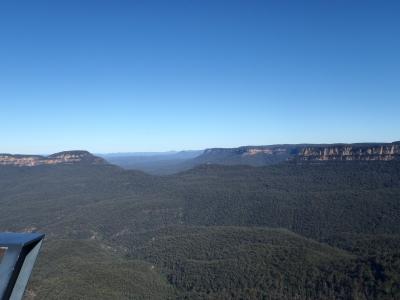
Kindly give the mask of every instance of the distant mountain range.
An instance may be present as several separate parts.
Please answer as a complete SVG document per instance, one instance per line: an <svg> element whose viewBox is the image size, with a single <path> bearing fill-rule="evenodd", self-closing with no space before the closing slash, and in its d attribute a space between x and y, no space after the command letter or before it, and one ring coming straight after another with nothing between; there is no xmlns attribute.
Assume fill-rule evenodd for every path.
<svg viewBox="0 0 400 300"><path fill-rule="evenodd" d="M138 171L124 170L84 151L71 151L48 156L3 155L3 163L0 167L0 231L39 231L47 234L25 298L34 300L71 299L284 299L300 300L307 299L400 299L400 162L398 158L398 143L390 144L334 145L296 145L245 147L234 149L210 149L193 158L188 158L186 162L200 164L189 170L168 176L154 176ZM259 159L257 163L272 163L266 166L224 165L236 161L253 163L252 158Z"/></svg>
<svg viewBox="0 0 400 300"><path fill-rule="evenodd" d="M76 163L99 164L107 162L128 169L136 169L152 174L165 175L187 170L203 164L236 165L263 166L288 161L295 161L299 162L306 161L363 161L376 160L381 161L400 160L400 141L391 143L369 143L347 144L292 144L257 146L245 146L234 148L212 148L204 150L152 153L133 153L101 154L97 156L83 150L65 151L47 156L35 155L22 155L0 154L0 165L31 166L61 164L72 164Z"/></svg>
<svg viewBox="0 0 400 300"><path fill-rule="evenodd" d="M400 159L400 142L394 142L392 143L369 143L347 144L290 144L258 146L245 146L234 148L212 148L201 151L185 151L173 153L170 152L145 155L141 154L111 155L103 155L102 157L112 163L127 169L137 169L152 174L171 174L190 169L196 166L204 164L238 165L261 166L269 165L287 161L328 161L381 160L383 161Z"/></svg>
<svg viewBox="0 0 400 300"><path fill-rule="evenodd" d="M100 154L100 156L112 164L114 164L126 169L131 169L140 170L150 174L155 174L160 175L171 174L188 169L191 165L186 166L186 163L199 156L203 153L203 150L189 150L191 151L167 152L134 153Z"/></svg>

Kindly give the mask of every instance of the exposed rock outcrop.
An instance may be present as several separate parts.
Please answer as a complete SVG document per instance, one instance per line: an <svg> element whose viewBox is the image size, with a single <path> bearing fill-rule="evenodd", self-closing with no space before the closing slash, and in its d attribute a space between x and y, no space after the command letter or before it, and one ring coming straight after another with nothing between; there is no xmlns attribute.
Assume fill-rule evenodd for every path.
<svg viewBox="0 0 400 300"><path fill-rule="evenodd" d="M294 144L278 145L256 146L247 146L235 148L214 148L205 150L203 154L198 157L193 161L193 165L204 164L223 164L232 165L239 164L259 166L277 163L284 161L364 161L377 160L381 161L400 160L400 142L395 142L391 143L376 143L354 144Z"/></svg>
<svg viewBox="0 0 400 300"><path fill-rule="evenodd" d="M244 146L236 148L214 148L206 149L202 155L228 154L227 153L246 156L261 155L259 154L270 155L277 155L285 153L290 153L296 145L270 145L266 146Z"/></svg>
<svg viewBox="0 0 400 300"><path fill-rule="evenodd" d="M391 143L389 144L358 144L340 145L312 146L307 146L300 150L298 157L300 160L315 161L356 161L360 160L365 161L374 160L387 161L400 159L400 143Z"/></svg>
<svg viewBox="0 0 400 300"><path fill-rule="evenodd" d="M86 151L66 151L47 156L29 155L22 155L0 154L0 165L25 166L31 167L41 165L71 164L79 163L94 164L101 164L105 162L102 158L97 157Z"/></svg>

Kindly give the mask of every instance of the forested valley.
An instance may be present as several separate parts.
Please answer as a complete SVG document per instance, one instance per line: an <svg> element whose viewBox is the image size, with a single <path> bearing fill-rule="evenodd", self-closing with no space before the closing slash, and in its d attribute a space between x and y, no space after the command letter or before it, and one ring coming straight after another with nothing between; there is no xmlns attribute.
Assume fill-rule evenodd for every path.
<svg viewBox="0 0 400 300"><path fill-rule="evenodd" d="M0 166L0 231L39 231L47 235L26 294L26 299L395 299L400 298L400 161L318 162L298 162L292 161L261 167L241 166L201 165L181 173L165 176L149 175L139 171L125 170L109 164L79 164L26 167Z"/></svg>

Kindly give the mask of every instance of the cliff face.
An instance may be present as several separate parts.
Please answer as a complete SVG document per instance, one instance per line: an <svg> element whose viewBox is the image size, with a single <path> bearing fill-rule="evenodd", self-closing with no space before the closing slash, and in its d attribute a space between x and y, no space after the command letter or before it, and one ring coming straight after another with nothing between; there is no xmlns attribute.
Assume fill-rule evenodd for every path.
<svg viewBox="0 0 400 300"><path fill-rule="evenodd" d="M216 148L206 149L203 154L203 155L230 154L240 155L244 156L267 155L278 155L288 153L291 149L290 145L272 145L270 146L247 146L235 148Z"/></svg>
<svg viewBox="0 0 400 300"><path fill-rule="evenodd" d="M400 142L388 143L344 144L329 144L325 145L309 144L287 145L253 146L248 146L236 148L215 148L205 150L203 154L196 159L197 164L205 163L220 164L241 164L259 166L278 163L284 161L367 161L378 160L383 161L400 160Z"/></svg>
<svg viewBox="0 0 400 300"><path fill-rule="evenodd" d="M390 144L360 144L338 145L316 146L309 146L302 148L299 152L298 159L306 161L355 161L359 160L366 161L374 160L385 161L396 160L400 159L400 143L392 143Z"/></svg>
<svg viewBox="0 0 400 300"><path fill-rule="evenodd" d="M193 166L201 164L212 164L235 165L243 165L260 166L274 164L288 159L292 154L293 146L289 145L271 145L269 146L247 146L235 148L213 148L205 150L203 154L199 156L192 161Z"/></svg>
<svg viewBox="0 0 400 300"><path fill-rule="evenodd" d="M309 144L293 145L248 146L233 148L214 148L205 150L201 155L190 160L186 164L183 168L188 169L203 164L241 165L262 166L279 163L285 161L383 161L400 160L400 142L392 143L370 144L338 144L316 145ZM0 165L23 166L31 167L41 165L72 164L84 163L87 164L101 164L106 162L101 158L97 157L86 151L66 151L47 156L29 155L22 155L0 154Z"/></svg>
<svg viewBox="0 0 400 300"><path fill-rule="evenodd" d="M0 165L23 166L31 167L41 165L71 164L78 163L99 164L105 161L101 158L97 157L86 151L65 151L48 156L28 155L22 155L0 154Z"/></svg>

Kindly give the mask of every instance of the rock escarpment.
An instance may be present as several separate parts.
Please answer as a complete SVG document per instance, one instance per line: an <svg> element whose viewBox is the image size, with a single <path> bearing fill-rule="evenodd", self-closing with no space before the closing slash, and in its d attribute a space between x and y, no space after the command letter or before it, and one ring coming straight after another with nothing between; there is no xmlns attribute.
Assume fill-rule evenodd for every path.
<svg viewBox="0 0 400 300"><path fill-rule="evenodd" d="M22 155L0 154L0 165L23 166L31 167L41 165L73 164L79 163L94 164L101 164L105 162L102 158L97 157L86 151L66 151L47 156L31 155Z"/></svg>
<svg viewBox="0 0 400 300"><path fill-rule="evenodd" d="M182 170L189 169L202 164L239 165L262 166L274 164L286 161L293 161L297 162L308 161L383 161L400 160L400 142L395 142L391 143L375 143L353 144L292 144L257 146L246 146L235 148L216 148L206 149L201 155L182 163ZM66 151L47 156L31 155L22 155L0 154L0 165L29 166L67 164L75 164L79 163L92 164L102 164L107 162L103 159L93 155L86 151Z"/></svg>
<svg viewBox="0 0 400 300"><path fill-rule="evenodd" d="M206 149L203 154L204 155L227 154L227 153L246 156L251 156L263 154L268 155L277 155L285 153L289 153L289 151L292 147L289 145L272 145L270 146L246 146L235 148L214 148Z"/></svg>
<svg viewBox="0 0 400 300"><path fill-rule="evenodd" d="M340 144L336 145L316 146L308 146L303 148L299 151L298 158L299 160L310 161L372 161L377 160L381 161L400 160L400 143L396 142L397 143L379 144L352 144L344 145Z"/></svg>
<svg viewBox="0 0 400 300"><path fill-rule="evenodd" d="M287 160L292 154L293 146L289 145L272 145L268 146L246 146L235 148L216 148L206 149L203 154L191 161L193 166L201 164L244 165L260 166L272 164Z"/></svg>
<svg viewBox="0 0 400 300"><path fill-rule="evenodd" d="M259 166L278 163L284 161L380 161L400 160L400 142L392 143L375 143L353 144L294 144L278 145L256 146L247 146L235 148L214 148L205 150L204 153L194 160L195 164L209 163L212 164L226 164L230 165L239 164Z"/></svg>

